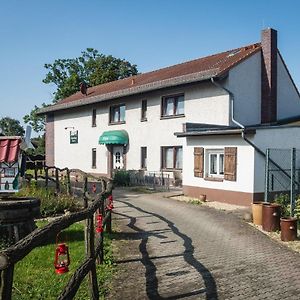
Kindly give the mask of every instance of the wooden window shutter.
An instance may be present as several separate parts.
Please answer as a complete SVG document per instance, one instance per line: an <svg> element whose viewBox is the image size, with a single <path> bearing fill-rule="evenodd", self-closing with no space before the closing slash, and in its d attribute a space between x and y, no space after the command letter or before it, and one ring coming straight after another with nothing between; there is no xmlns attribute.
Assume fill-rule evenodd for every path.
<svg viewBox="0 0 300 300"><path fill-rule="evenodd" d="M204 148L202 147L194 147L194 176L197 177L203 178L204 172Z"/></svg>
<svg viewBox="0 0 300 300"><path fill-rule="evenodd" d="M236 181L237 165L237 147L225 147L224 156L224 179L230 181Z"/></svg>

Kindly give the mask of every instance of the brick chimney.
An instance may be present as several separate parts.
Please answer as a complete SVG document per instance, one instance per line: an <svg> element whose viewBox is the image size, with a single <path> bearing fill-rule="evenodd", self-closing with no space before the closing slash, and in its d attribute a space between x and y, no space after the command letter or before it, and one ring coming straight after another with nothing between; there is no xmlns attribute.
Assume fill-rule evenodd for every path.
<svg viewBox="0 0 300 300"><path fill-rule="evenodd" d="M271 123L277 121L277 31L271 28L262 30L261 35L262 56L261 65L261 123Z"/></svg>

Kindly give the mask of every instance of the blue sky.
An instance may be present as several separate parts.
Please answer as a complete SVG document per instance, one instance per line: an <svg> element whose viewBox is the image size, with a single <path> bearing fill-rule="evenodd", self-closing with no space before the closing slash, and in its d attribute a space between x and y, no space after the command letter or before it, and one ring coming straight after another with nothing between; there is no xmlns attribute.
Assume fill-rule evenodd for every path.
<svg viewBox="0 0 300 300"><path fill-rule="evenodd" d="M209 1L195 0L105 0L71 0L25 0L0 0L0 55L0 104L0 117L9 116L20 120L35 105L39 105L43 102L51 103L54 87L41 82L46 73L43 64L52 62L57 58L69 58L79 56L82 50L88 47L94 47L103 53L126 59L137 65L140 72L145 72L259 41L261 28L272 27L278 30L278 46L298 87L300 87L300 37L299 33L300 23L299 13L300 9L300 1L294 0L254 0L250 1L220 0Z"/></svg>

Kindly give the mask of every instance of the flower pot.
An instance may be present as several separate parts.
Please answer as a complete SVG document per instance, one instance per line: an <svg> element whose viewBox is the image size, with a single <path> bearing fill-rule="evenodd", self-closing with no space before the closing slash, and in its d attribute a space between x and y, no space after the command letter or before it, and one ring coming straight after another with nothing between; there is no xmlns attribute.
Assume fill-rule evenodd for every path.
<svg viewBox="0 0 300 300"><path fill-rule="evenodd" d="M279 204L269 203L263 203L262 210L262 229L269 232L274 231L280 230L280 221L281 211L281 207Z"/></svg>
<svg viewBox="0 0 300 300"><path fill-rule="evenodd" d="M297 236L297 218L289 217L287 218L282 218L280 219L281 235L281 240L284 241L292 241L296 240Z"/></svg>
<svg viewBox="0 0 300 300"><path fill-rule="evenodd" d="M253 223L256 225L262 225L262 202L255 202L253 203L252 204L252 209Z"/></svg>
<svg viewBox="0 0 300 300"><path fill-rule="evenodd" d="M199 196L199 200L205 202L206 202L206 195L204 194L200 194Z"/></svg>

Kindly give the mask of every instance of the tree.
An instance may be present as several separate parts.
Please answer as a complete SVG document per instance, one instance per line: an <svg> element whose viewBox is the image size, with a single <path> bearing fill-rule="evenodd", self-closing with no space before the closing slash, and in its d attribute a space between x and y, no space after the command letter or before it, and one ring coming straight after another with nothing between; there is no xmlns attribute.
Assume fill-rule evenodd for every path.
<svg viewBox="0 0 300 300"><path fill-rule="evenodd" d="M3 135L8 136L23 136L25 132L24 128L21 126L19 121L15 119L8 117L4 117L0 119L0 131Z"/></svg>
<svg viewBox="0 0 300 300"><path fill-rule="evenodd" d="M54 103L73 94L78 91L81 82L85 82L89 86L93 86L124 78L135 75L138 73L136 65L134 65L123 59L116 58L110 55L107 56L98 52L98 50L91 48L87 48L80 57L69 59L57 59L51 64L45 64L45 68L49 71L43 81L45 84L55 84L57 88L54 94Z"/></svg>
<svg viewBox="0 0 300 300"><path fill-rule="evenodd" d="M24 122L32 127L34 131L38 133L46 131L45 130L45 120L44 116L37 115L37 111L41 108L35 105L31 112L23 117ZM43 102L42 107L46 107L47 105L44 103Z"/></svg>

